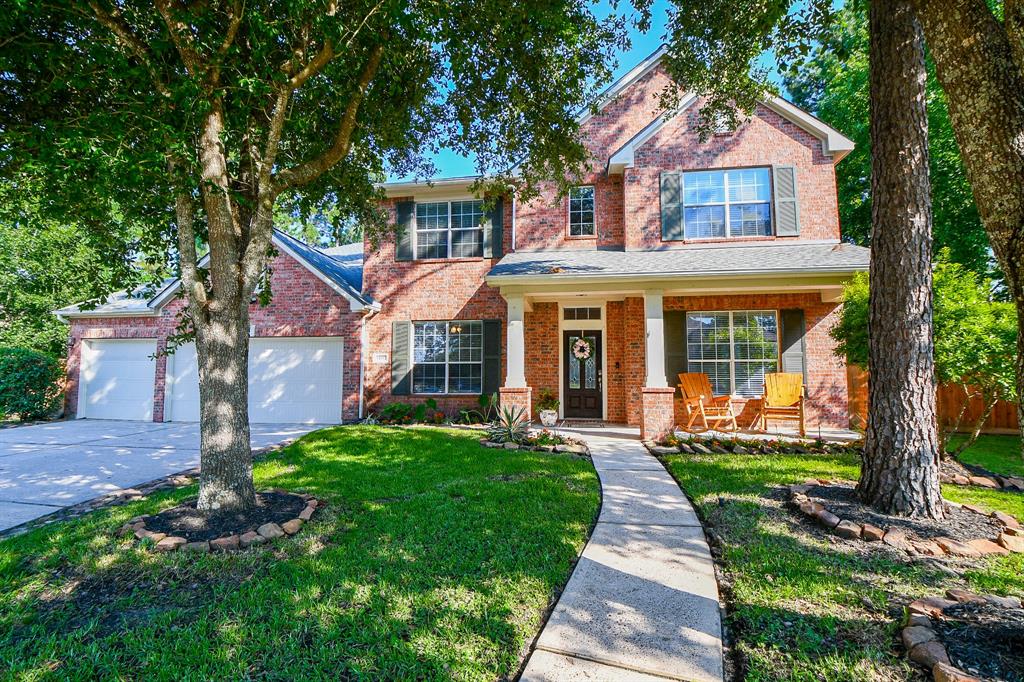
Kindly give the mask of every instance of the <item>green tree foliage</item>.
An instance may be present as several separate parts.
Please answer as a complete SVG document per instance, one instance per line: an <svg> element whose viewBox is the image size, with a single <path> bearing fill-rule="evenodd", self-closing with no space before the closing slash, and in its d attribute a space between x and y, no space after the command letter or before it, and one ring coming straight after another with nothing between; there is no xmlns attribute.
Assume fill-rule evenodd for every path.
<svg viewBox="0 0 1024 682"><path fill-rule="evenodd" d="M39 205L42 196L38 186L18 186L0 183L0 345L35 349L60 358L66 352L67 328L51 312L71 304L96 302L118 287L133 284L140 279L161 276L160 268L153 268L137 256L138 241L133 238L134 229L126 224L114 240L105 239L111 234L104 227L100 235L72 217L69 222L61 222L45 216ZM117 222L117 215L110 215L110 222Z"/></svg>
<svg viewBox="0 0 1024 682"><path fill-rule="evenodd" d="M964 390L965 408L970 398L980 398L984 407L978 418L969 427L971 436L952 451L946 450L947 455L956 457L972 444L998 400L1016 400L1014 356L1016 346L1017 318L1013 303L991 300L992 282L951 259L948 249L941 252L933 274L935 357L937 380L943 384L957 384ZM868 343L869 282L866 273L855 277L845 288L842 312L838 324L830 331L837 344L836 353L849 363L867 367ZM965 427L963 421L966 411L957 415L947 415L942 442L948 445L950 434Z"/></svg>
<svg viewBox="0 0 1024 682"><path fill-rule="evenodd" d="M59 0L48 4L19 0L1 12L0 89L0 175L15 184L35 179L48 188L44 207L53 218L107 226L112 241L121 234L120 226L104 222L112 200L128 222L144 224L143 252L175 252L186 301L184 317L193 334L204 379L200 384L202 471L198 507L205 511L251 508L255 504L246 395L249 306L267 265L275 211L304 218L322 213L328 196L338 215L335 225L359 224L373 237L388 228L377 183L388 175L433 175L430 154L441 147L475 159L490 188L531 196L543 180L565 187L591 160L579 136L578 111L610 77L613 53L625 43L624 24L618 15L599 20L592 0L557 0L546 3L509 3L504 0L417 1L399 0L210 0L206 2L107 0ZM197 244L209 246L202 269Z"/></svg>
<svg viewBox="0 0 1024 682"><path fill-rule="evenodd" d="M855 0L840 10L824 39L807 58L793 62L785 75L785 84L797 104L846 134L856 143L855 150L836 167L840 216L844 236L861 245L870 245L871 217L870 172L871 155L868 102L868 42L867 1ZM952 129L945 96L934 74L934 65L929 62L927 88L928 127L933 208L933 231L935 252L948 247L953 260L980 274L989 275L992 267L988 238L980 219Z"/></svg>
<svg viewBox="0 0 1024 682"><path fill-rule="evenodd" d="M61 363L52 356L25 348L0 347L0 418L20 417L23 421L48 416L58 407L61 394L61 383L63 376Z"/></svg>

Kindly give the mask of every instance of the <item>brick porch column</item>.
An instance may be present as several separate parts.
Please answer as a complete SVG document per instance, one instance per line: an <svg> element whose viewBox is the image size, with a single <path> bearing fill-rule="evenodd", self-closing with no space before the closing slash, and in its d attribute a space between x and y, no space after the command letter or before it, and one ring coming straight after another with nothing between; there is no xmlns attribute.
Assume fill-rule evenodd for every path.
<svg viewBox="0 0 1024 682"><path fill-rule="evenodd" d="M532 389L527 387L501 387L499 390L500 402L502 407L517 407L522 409L527 420L531 420L532 410Z"/></svg>
<svg viewBox="0 0 1024 682"><path fill-rule="evenodd" d="M674 389L669 387L644 387L642 391L642 406L641 439L659 440L672 431L675 425L674 408Z"/></svg>
<svg viewBox="0 0 1024 682"><path fill-rule="evenodd" d="M532 389L528 387L525 375L525 331L524 326L525 304L523 294L505 296L507 304L506 372L504 386L499 389L501 406L512 406L521 408L528 419L532 417Z"/></svg>

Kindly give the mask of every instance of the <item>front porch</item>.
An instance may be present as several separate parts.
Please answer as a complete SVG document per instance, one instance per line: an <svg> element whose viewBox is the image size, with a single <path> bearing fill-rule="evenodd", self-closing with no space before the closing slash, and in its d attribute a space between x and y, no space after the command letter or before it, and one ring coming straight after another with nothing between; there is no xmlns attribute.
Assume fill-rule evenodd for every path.
<svg viewBox="0 0 1024 682"><path fill-rule="evenodd" d="M718 394L729 394L741 429L748 430L755 418L765 371L803 372L807 391L807 436L850 438L845 365L832 353L833 343L829 335L842 289L835 279L806 285L795 279L767 291L762 287L696 287L676 281L655 289L630 290L593 283L585 287L501 287L508 306L505 381L500 390L501 403L520 407L536 418L542 390L557 397L559 421L591 419L633 427L642 438L659 438L686 421L677 385L677 374L684 371L709 373ZM787 437L789 424L771 425L769 432ZM725 325L713 333L721 340L709 342L704 326ZM746 358L756 345L757 360ZM757 343L744 341L753 330Z"/></svg>

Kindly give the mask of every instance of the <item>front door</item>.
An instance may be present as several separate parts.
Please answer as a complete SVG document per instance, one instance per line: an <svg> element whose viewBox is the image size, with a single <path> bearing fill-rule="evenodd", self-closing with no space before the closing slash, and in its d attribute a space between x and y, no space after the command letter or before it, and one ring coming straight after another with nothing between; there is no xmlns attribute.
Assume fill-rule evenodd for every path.
<svg viewBox="0 0 1024 682"><path fill-rule="evenodd" d="M564 417L569 418L603 418L603 392L601 331L593 330L568 330L563 332L564 375L563 379L564 395Z"/></svg>

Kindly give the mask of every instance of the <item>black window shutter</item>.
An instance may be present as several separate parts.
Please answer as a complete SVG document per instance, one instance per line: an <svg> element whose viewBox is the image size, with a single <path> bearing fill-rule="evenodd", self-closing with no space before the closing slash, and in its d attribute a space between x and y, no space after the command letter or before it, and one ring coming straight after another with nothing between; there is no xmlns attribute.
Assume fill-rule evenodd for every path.
<svg viewBox="0 0 1024 682"><path fill-rule="evenodd" d="M776 236L799 236L800 232L799 215L799 203L797 193L796 168L792 166L775 166L773 170Z"/></svg>
<svg viewBox="0 0 1024 682"><path fill-rule="evenodd" d="M501 347L502 321L497 319L483 320L483 373L482 384L483 394L489 396L497 392L501 384Z"/></svg>
<svg viewBox="0 0 1024 682"><path fill-rule="evenodd" d="M483 228L483 257L488 258L500 258L503 253L503 200L500 196L484 221Z"/></svg>
<svg viewBox="0 0 1024 682"><path fill-rule="evenodd" d="M787 309L780 311L782 347L781 358L781 371L789 373L801 373L804 377L804 383L807 384L807 375L805 353L805 318L803 309Z"/></svg>
<svg viewBox="0 0 1024 682"><path fill-rule="evenodd" d="M663 313L663 322L665 349L666 377L669 385L676 388L677 395L679 395L678 382L679 384L678 374L687 372L686 330L685 311L670 310Z"/></svg>
<svg viewBox="0 0 1024 682"><path fill-rule="evenodd" d="M660 190L662 233L662 239L666 241L671 240L684 240L684 230L682 216L682 192L681 173L661 173Z"/></svg>
<svg viewBox="0 0 1024 682"><path fill-rule="evenodd" d="M396 237L396 252L395 257L397 261L410 261L414 259L413 238L415 207L415 202L408 201L396 203L396 219L398 230Z"/></svg>
<svg viewBox="0 0 1024 682"><path fill-rule="evenodd" d="M411 330L412 324L408 321L394 321L392 333L391 369L392 395L411 395Z"/></svg>

